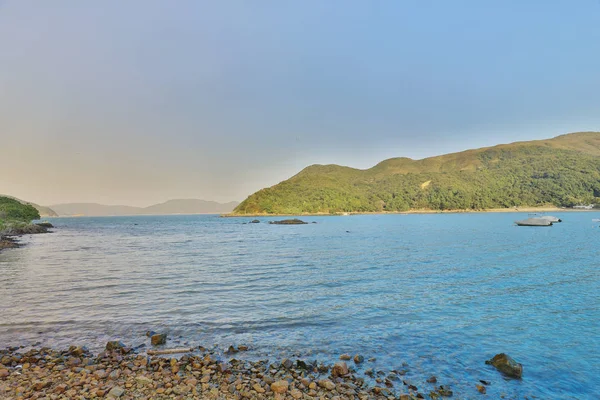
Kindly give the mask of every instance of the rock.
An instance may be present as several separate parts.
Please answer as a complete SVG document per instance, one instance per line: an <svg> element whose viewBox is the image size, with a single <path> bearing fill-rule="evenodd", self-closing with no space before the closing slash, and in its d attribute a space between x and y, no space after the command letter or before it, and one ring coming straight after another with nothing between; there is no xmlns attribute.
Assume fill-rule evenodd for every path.
<svg viewBox="0 0 600 400"><path fill-rule="evenodd" d="M167 334L155 334L150 337L151 339L151 344L154 346L162 345L166 344L167 338Z"/></svg>
<svg viewBox="0 0 600 400"><path fill-rule="evenodd" d="M231 345L230 345L227 351L226 352L226 353L231 354L237 353L239 351L235 346Z"/></svg>
<svg viewBox="0 0 600 400"><path fill-rule="evenodd" d="M94 371L94 376L99 380L105 378L107 375L105 370L101 369L99 370Z"/></svg>
<svg viewBox="0 0 600 400"><path fill-rule="evenodd" d="M51 386L52 382L48 381L36 381L38 382L34 382L34 383L32 386L35 391L40 391L47 387Z"/></svg>
<svg viewBox="0 0 600 400"><path fill-rule="evenodd" d="M486 393L486 387L482 385L477 384L476 387L479 393L484 394Z"/></svg>
<svg viewBox="0 0 600 400"><path fill-rule="evenodd" d="M88 349L86 347L76 346L70 346L68 351L69 353L70 354L76 357L80 357L86 353L87 353Z"/></svg>
<svg viewBox="0 0 600 400"><path fill-rule="evenodd" d="M54 393L59 394L60 394L64 393L67 389L67 385L63 383L57 385L54 390Z"/></svg>
<svg viewBox="0 0 600 400"><path fill-rule="evenodd" d="M251 223L260 223L260 221L256 219L251 221L249 222Z"/></svg>
<svg viewBox="0 0 600 400"><path fill-rule="evenodd" d="M517 378L521 378L523 370L522 364L518 363L513 359L509 356L503 353L495 355L492 359L486 361L486 364L490 364L505 375L510 377Z"/></svg>
<svg viewBox="0 0 600 400"><path fill-rule="evenodd" d="M349 372L348 368L346 363L342 361L335 363L331 371L332 378L333 377L340 377L348 374Z"/></svg>
<svg viewBox="0 0 600 400"><path fill-rule="evenodd" d="M106 350L111 351L115 351L120 350L125 347L125 344L120 341L109 341L106 345Z"/></svg>
<svg viewBox="0 0 600 400"><path fill-rule="evenodd" d="M278 380L280 381L273 382L271 385L271 390L275 393L283 394L287 392L289 384L288 381L284 380Z"/></svg>
<svg viewBox="0 0 600 400"><path fill-rule="evenodd" d="M293 398L296 399L300 399L304 396L303 395L301 391L297 389L293 389L290 393Z"/></svg>
<svg viewBox="0 0 600 400"><path fill-rule="evenodd" d="M246 351L250 348L247 347L249 346L242 345L238 346L238 350L241 351Z"/></svg>
<svg viewBox="0 0 600 400"><path fill-rule="evenodd" d="M437 378L434 376L432 376L426 380L428 381L426 382L431 383L437 383Z"/></svg>
<svg viewBox="0 0 600 400"><path fill-rule="evenodd" d="M347 354L343 354L340 356L340 360L350 360L351 358L351 356Z"/></svg>
<svg viewBox="0 0 600 400"><path fill-rule="evenodd" d="M356 354L353 359L356 364L360 364L364 362L364 357L362 355Z"/></svg>
<svg viewBox="0 0 600 400"><path fill-rule="evenodd" d="M6 369L0 369L0 378L4 378L8 376L9 376L9 371Z"/></svg>
<svg viewBox="0 0 600 400"><path fill-rule="evenodd" d="M320 387L330 391L334 390L336 386L335 385L332 381L327 379L323 379L318 382L318 384Z"/></svg>
<svg viewBox="0 0 600 400"><path fill-rule="evenodd" d="M264 393L265 391L265 389L257 383L253 385L253 389L258 393Z"/></svg>
<svg viewBox="0 0 600 400"><path fill-rule="evenodd" d="M157 333L151 330L150 330L146 332L146 336L149 337L151 337Z"/></svg>
<svg viewBox="0 0 600 400"><path fill-rule="evenodd" d="M136 376L135 379L137 382L143 385L151 385L153 382L153 380L145 376L141 375L140 376Z"/></svg>
<svg viewBox="0 0 600 400"><path fill-rule="evenodd" d="M273 221L269 221L269 224L288 225L294 225L307 224L307 222L305 222L299 219L286 219L288 220Z"/></svg>
<svg viewBox="0 0 600 400"><path fill-rule="evenodd" d="M44 222L34 224L40 227L47 228L54 228L54 227L50 222L44 221Z"/></svg>
<svg viewBox="0 0 600 400"><path fill-rule="evenodd" d="M444 386L440 386L437 391L441 396L446 397L451 397L453 396L453 392L451 390Z"/></svg>
<svg viewBox="0 0 600 400"><path fill-rule="evenodd" d="M118 386L114 386L109 392L107 396L109 398L118 398L122 396L124 394L125 390Z"/></svg>
<svg viewBox="0 0 600 400"><path fill-rule="evenodd" d="M292 368L293 367L293 363L292 361L288 359L283 359L281 363L281 366L288 370Z"/></svg>

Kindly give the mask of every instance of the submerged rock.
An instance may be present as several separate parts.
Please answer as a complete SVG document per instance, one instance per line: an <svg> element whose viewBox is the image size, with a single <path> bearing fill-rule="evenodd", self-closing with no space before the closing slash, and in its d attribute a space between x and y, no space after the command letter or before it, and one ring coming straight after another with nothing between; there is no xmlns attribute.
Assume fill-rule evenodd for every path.
<svg viewBox="0 0 600 400"><path fill-rule="evenodd" d="M151 344L154 346L162 345L166 344L167 338L167 334L155 334L150 337L151 339Z"/></svg>
<svg viewBox="0 0 600 400"><path fill-rule="evenodd" d="M356 364L359 364L364 362L364 357L362 355L356 354L353 359Z"/></svg>
<svg viewBox="0 0 600 400"><path fill-rule="evenodd" d="M350 360L351 358L352 357L348 354L343 354L340 356L340 360Z"/></svg>
<svg viewBox="0 0 600 400"><path fill-rule="evenodd" d="M260 221L256 219L251 221L249 222L251 223L260 223Z"/></svg>
<svg viewBox="0 0 600 400"><path fill-rule="evenodd" d="M111 351L121 350L121 349L125 348L125 344L120 341L108 341L106 345L106 350Z"/></svg>
<svg viewBox="0 0 600 400"><path fill-rule="evenodd" d="M286 219L288 220L273 221L269 221L269 224L288 225L294 225L307 224L307 222L305 222L299 219Z"/></svg>
<svg viewBox="0 0 600 400"><path fill-rule="evenodd" d="M233 354L239 352L239 351L235 346L231 345L230 345L226 352L228 354Z"/></svg>
<svg viewBox="0 0 600 400"><path fill-rule="evenodd" d="M504 353L496 354L492 359L486 361L486 364L490 364L498 370L507 376L515 378L521 378L523 370L522 364L518 363L513 359L509 356Z"/></svg>

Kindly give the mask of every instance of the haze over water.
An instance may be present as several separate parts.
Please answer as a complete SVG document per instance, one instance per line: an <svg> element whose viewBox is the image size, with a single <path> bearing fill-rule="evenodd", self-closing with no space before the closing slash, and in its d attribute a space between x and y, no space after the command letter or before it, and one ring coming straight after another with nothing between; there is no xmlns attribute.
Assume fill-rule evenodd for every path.
<svg viewBox="0 0 600 400"><path fill-rule="evenodd" d="M249 344L249 357L275 360L287 357L333 362L344 352L378 358L358 369L408 370L404 379L425 389L425 378L436 374L439 383L451 386L457 398L479 398L474 385L481 379L491 381L487 397L495 398L504 393L510 398L594 398L600 386L600 306L597 250L600 243L600 229L592 221L599 213L566 213L558 215L566 221L549 228L521 228L512 224L523 215L508 213L488 214L386 215L304 218L318 223L300 226L277 226L265 224L242 224L249 219L211 216L184 216L57 219L55 233L28 238L29 246L0 253L0 344L5 345L35 344L64 348L72 344L86 345L98 352L108 340L120 339L133 347L147 342L146 330L168 331L171 345L201 345L225 350L229 345ZM523 380L507 380L483 362L498 352L506 352L524 365Z"/></svg>

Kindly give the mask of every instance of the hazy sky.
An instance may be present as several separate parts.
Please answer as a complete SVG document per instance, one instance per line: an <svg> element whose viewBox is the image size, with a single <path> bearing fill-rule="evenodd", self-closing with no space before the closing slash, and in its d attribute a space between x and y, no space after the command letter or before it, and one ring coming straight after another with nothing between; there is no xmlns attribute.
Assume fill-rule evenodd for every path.
<svg viewBox="0 0 600 400"><path fill-rule="evenodd" d="M200 198L220 201L241 200L254 191L286 179L308 165L334 163L366 169L384 159L399 156L418 158L504 142L545 138L572 131L600 130L600 0L550 0L274 1L80 1L0 1L0 192L47 205L62 202L99 202L111 204L147 205L173 198Z"/></svg>

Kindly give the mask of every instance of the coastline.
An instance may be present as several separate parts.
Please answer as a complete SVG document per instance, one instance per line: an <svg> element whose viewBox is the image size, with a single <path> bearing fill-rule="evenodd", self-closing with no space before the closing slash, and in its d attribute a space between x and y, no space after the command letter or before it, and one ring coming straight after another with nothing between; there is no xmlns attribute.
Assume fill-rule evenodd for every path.
<svg viewBox="0 0 600 400"><path fill-rule="evenodd" d="M18 238L25 235L34 234L51 233L48 228L53 228L52 224L45 222L41 222L39 223L32 223L21 227L15 228L11 228L8 232L4 234L0 233L0 252L5 249L18 248L23 245L18 240Z"/></svg>
<svg viewBox="0 0 600 400"><path fill-rule="evenodd" d="M230 348L229 356L236 352L235 358L224 360L213 352L201 347L189 349L195 353L175 354L168 356L149 356L145 354L137 354L119 342L108 342L107 350L97 355L91 353L84 347L74 346L62 351L47 348L23 350L17 347L0 350L0 398L73 398L82 396L86 398L154 398L267 399L321 399L325 398L352 399L389 399L412 400L425 397L436 398L453 396L451 388L438 382L434 376L422 379L421 389L403 379L404 370L385 373L368 368L370 361L361 356L342 355L339 361L332 365L297 359L285 359L272 363L268 360L252 361L243 359L239 352L243 353L246 347ZM474 396L478 391L485 394L485 387L475 381L472 385Z"/></svg>
<svg viewBox="0 0 600 400"><path fill-rule="evenodd" d="M488 213L521 213L525 212L529 213L548 212L600 212L600 209L579 209L551 207L530 207L508 208L499 208L479 210L440 210L418 209L403 211L388 211L366 212L328 213L310 213L288 214L272 214L264 213L242 214L221 214L220 217L226 218L249 217L281 217L304 216L333 216L366 215L399 215L422 214L449 214Z"/></svg>

